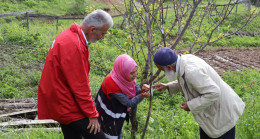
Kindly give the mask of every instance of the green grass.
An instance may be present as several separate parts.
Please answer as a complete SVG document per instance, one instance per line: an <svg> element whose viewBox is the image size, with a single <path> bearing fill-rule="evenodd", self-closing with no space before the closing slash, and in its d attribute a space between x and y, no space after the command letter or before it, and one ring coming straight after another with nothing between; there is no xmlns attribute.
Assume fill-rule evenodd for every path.
<svg viewBox="0 0 260 139"><path fill-rule="evenodd" d="M154 93L151 118L150 119L147 132L145 138L158 139L156 138L165 139L171 138L182 139L190 139L199 138L199 127L197 123L194 119L192 114L182 110L180 107L180 103L184 101L184 98L181 93L175 95L169 96L167 91L161 93L155 92ZM245 103L246 107L241 117L238 121L236 127L236 139L255 139L259 138L259 120L260 114L258 110L260 109L260 94L259 90L260 86L260 75L258 70L252 69L242 69L244 70L230 71L225 73L222 77L236 92L242 99ZM16 131L4 132L0 129L0 138L17 138L21 139L34 138L41 138L45 139L54 138L63 138L61 132L49 132L39 129L34 129L27 131ZM138 105L137 117L139 122L139 128L136 134L137 139L141 138L148 110L149 101L150 100L146 99ZM131 124L127 125L125 122L123 129L123 139L130 139L131 129ZM250 87L253 80L254 82Z"/></svg>
<svg viewBox="0 0 260 139"><path fill-rule="evenodd" d="M0 45L1 55L1 60L2 58L0 65L1 65L0 69L0 98L16 98L35 97L38 95L34 92L36 92L38 84L41 74L41 68L43 64L43 60L38 60L38 58L41 59L40 55L42 55L38 53L38 51L42 51L41 48L36 49L32 47L23 47L15 45Z"/></svg>
<svg viewBox="0 0 260 139"><path fill-rule="evenodd" d="M28 130L19 130L15 131L15 129L9 129L9 132L5 131L4 132L0 131L1 135L0 136L1 139L62 139L64 138L62 132L53 131L49 131L39 128L32 128Z"/></svg>
<svg viewBox="0 0 260 139"><path fill-rule="evenodd" d="M21 11L30 10L34 10L36 14L37 13L43 14L60 15L66 15L85 14L86 12L86 6L91 6L97 8L95 9L100 9L109 8L108 6L102 3L98 3L90 0L18 0L3 0L0 4L1 9L0 10L0 14L5 13Z"/></svg>
<svg viewBox="0 0 260 139"><path fill-rule="evenodd" d="M259 111L260 107L260 89L259 91L260 85L260 75L258 70L250 69L243 69L245 70L238 69L238 70L231 72L231 71L224 74L223 78L235 91L242 99L245 103L246 107L243 114L239 120L237 124L236 129L237 138L246 139L244 138L251 139L256 139L260 137L260 132L259 128L260 122L260 115Z"/></svg>
<svg viewBox="0 0 260 139"><path fill-rule="evenodd" d="M12 17L0 18L0 29L1 59L3 59L1 66L1 70L0 85L3 92L0 97L4 98L21 97L34 96L36 96L37 88L37 81L40 77L39 75L41 71L43 64L51 43L58 34L69 27L74 22L81 24L82 20L60 20L58 24L58 30L56 30L56 20L30 20L29 25L29 31L27 31L26 21ZM112 69L113 62L118 55L125 53L131 54L130 49L133 45L136 51L146 44L143 42L131 41L129 34L129 26L122 29L115 25L114 27L110 29L104 40L95 44L90 45L91 57L90 61L92 66L90 76L92 78L98 82L91 83L91 86L99 84L107 73ZM243 48L252 48L260 46L259 36L251 37L244 36L244 37L233 36L221 40L208 46L207 49L224 47ZM231 29L239 27L241 19L247 17L248 13L245 6L239 4L238 9L238 16L232 15L227 20L220 28L220 32L227 31L227 26L232 23ZM191 44L194 39L192 32L188 29L182 38L182 40L178 45L176 49L187 49ZM9 1L4 2L0 2L1 5L10 4L8 8L4 8L1 10L10 11L16 11L17 7L22 8L25 1L17 2L13 4ZM259 30L260 26L260 17L258 16L252 23L248 25L246 29L253 32ZM41 2L50 2L53 7L58 5L67 11L69 8L60 4L58 0L53 0L51 1L40 1L39 6L42 6ZM154 35L153 44L157 44L161 39L161 37L155 30ZM195 50L205 43L207 37L203 37L195 46ZM122 20L122 17L114 18L115 24L121 24ZM170 33L170 37L175 36L177 32L176 28ZM144 67L144 62L140 61L135 57L140 67ZM122 48L122 49L110 41L115 39ZM169 28L171 20L167 20L165 26ZM172 12L168 12L169 19L174 16ZM213 37L214 38L218 37L218 32L214 32ZM142 68L140 68L139 77L142 76ZM205 27L210 26L206 21L205 23ZM17 95L8 95L9 92ZM54 7L53 9L63 11ZM142 32L142 33L145 38L145 32ZM169 42L173 42L175 40L169 40ZM147 54L147 49L143 52ZM142 55L137 56L142 59ZM100 87L91 87L95 89ZM95 6L92 2L88 2ZM54 13L53 11L45 10ZM13 72L13 75L8 74ZM21 85L18 84L24 81ZM70 2L75 3L75 1L71 1ZM24 93L29 91L31 93ZM69 1L64 1L65 3Z"/></svg>
<svg viewBox="0 0 260 139"><path fill-rule="evenodd" d="M159 93L155 92L155 96L153 98L153 102L151 118L149 122L146 138L150 138L157 139L157 138L164 139L171 138L188 139L199 138L199 127L194 119L192 114L182 110L180 107L180 103L184 101L184 97L179 93L177 95L169 96L167 92ZM239 120L236 126L236 139L256 139L260 137L259 127L260 115L259 111L260 105L259 100L260 102L260 75L258 70L254 69L242 69L244 70L230 71L224 74L222 78L229 84L242 99L245 103L246 107L243 114ZM144 100L138 107L138 112L137 116L140 124L139 129L137 134L137 138L141 137L148 110L148 100ZM125 124L124 129L124 136L126 139L130 138L130 125ZM249 86L253 80L254 82L250 88Z"/></svg>

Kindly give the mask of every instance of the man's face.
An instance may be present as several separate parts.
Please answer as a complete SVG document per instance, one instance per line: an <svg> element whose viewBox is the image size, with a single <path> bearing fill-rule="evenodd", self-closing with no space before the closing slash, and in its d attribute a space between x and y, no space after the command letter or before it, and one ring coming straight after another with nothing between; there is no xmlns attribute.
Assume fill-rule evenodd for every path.
<svg viewBox="0 0 260 139"><path fill-rule="evenodd" d="M157 65L159 64L154 63L159 70L164 71L164 70L163 66Z"/></svg>
<svg viewBox="0 0 260 139"><path fill-rule="evenodd" d="M109 28L109 26L105 24L102 28L98 29L96 27L92 27L91 30L91 34L89 34L89 41L93 43L96 43L98 40L103 39L104 39L106 33Z"/></svg>
<svg viewBox="0 0 260 139"><path fill-rule="evenodd" d="M172 81L176 80L176 74L173 70L166 66L164 66L164 73L168 81Z"/></svg>
<svg viewBox="0 0 260 139"><path fill-rule="evenodd" d="M162 66L155 64L158 69L162 71L164 71L164 73L168 81L172 81L176 80L176 76L175 72L174 68L175 70L174 66L169 65L167 66Z"/></svg>

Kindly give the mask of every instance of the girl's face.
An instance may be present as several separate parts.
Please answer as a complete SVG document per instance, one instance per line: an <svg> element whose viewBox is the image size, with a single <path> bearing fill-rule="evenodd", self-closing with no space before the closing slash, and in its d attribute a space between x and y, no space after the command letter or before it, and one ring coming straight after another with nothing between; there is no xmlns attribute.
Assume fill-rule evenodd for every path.
<svg viewBox="0 0 260 139"><path fill-rule="evenodd" d="M135 80L136 76L137 78L137 73L138 67L135 67L131 73L130 73L129 77L129 81L131 81Z"/></svg>

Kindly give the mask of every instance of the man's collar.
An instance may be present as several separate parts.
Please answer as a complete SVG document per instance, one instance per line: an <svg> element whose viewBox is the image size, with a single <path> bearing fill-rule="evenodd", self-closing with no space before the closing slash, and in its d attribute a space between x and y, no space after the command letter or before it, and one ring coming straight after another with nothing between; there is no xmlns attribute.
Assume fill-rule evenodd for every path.
<svg viewBox="0 0 260 139"><path fill-rule="evenodd" d="M178 57L176 65L176 69L177 77L179 77L180 73L180 66L181 56L178 55Z"/></svg>
<svg viewBox="0 0 260 139"><path fill-rule="evenodd" d="M88 46L88 42L83 30L81 28L81 31L85 39L86 46L87 44Z"/></svg>

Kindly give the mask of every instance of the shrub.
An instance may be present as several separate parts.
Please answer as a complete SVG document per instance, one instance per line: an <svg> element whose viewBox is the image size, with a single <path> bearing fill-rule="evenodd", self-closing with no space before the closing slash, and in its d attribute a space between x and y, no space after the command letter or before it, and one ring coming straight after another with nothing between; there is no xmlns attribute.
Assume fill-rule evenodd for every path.
<svg viewBox="0 0 260 139"><path fill-rule="evenodd" d="M28 0L23 3L28 6L30 8L31 8L37 5L37 2L34 0Z"/></svg>

